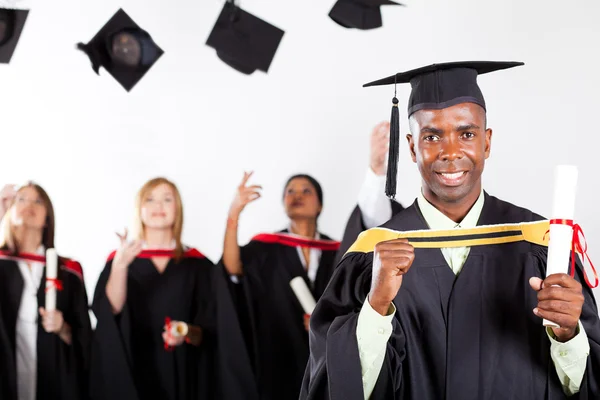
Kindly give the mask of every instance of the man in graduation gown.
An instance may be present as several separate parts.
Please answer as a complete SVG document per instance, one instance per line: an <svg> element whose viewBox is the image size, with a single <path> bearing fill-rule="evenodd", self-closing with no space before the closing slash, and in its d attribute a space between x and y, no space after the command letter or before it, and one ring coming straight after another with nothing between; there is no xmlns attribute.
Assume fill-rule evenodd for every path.
<svg viewBox="0 0 600 400"><path fill-rule="evenodd" d="M414 239L397 239L397 231L450 230L463 227L459 235L466 235L481 225L522 224L517 237L525 237L524 230L543 217L483 192L481 180L484 164L490 153L492 131L486 127L486 110L483 96L476 82L478 75L523 64L518 63L466 62L434 65L385 78L370 85L410 82L413 90L409 102L410 134L408 138L411 156L422 176L422 192L414 204L382 226L364 233L343 258L311 317L310 357L303 383L301 399L446 399L450 400L515 399L596 399L600 398L600 324L596 302L589 286L583 285L584 269L578 261L574 278L567 274L546 275L547 247L539 242L517 239L501 244L499 228L462 242L463 237L448 234L444 244L431 249L417 243L427 239L427 233L413 233ZM391 143L398 143L398 112L393 110ZM555 322L559 328L543 327L542 318Z"/></svg>

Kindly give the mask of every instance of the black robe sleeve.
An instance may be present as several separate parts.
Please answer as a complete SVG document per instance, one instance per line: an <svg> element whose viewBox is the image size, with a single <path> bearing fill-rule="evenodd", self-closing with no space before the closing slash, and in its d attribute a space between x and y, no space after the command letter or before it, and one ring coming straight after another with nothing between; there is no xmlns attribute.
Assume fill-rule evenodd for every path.
<svg viewBox="0 0 600 400"><path fill-rule="evenodd" d="M88 398L89 388L89 376L91 360L91 348L93 332L91 327L89 301L83 280L72 274L71 278L74 282L72 286L75 289L71 291L71 302L72 306L68 311L65 319L70 325L72 332L72 342L71 347L77 367L77 379L80 384L80 390L77 397L81 399Z"/></svg>
<svg viewBox="0 0 600 400"><path fill-rule="evenodd" d="M229 400L256 400L256 388L241 331L236 317L236 313L223 272L209 260L204 260L206 264L198 278L193 324L200 327L203 333L202 343L189 354L194 356L189 358L188 362L200 363L196 386L199 400L214 398ZM203 388L212 388L209 392Z"/></svg>
<svg viewBox="0 0 600 400"><path fill-rule="evenodd" d="M364 225L362 212L359 206L357 205L352 212L347 222L340 247L336 256L335 265L338 265L344 255L356 240L360 233L368 228ZM390 199L392 210L392 217L401 212L405 208L399 203Z"/></svg>
<svg viewBox="0 0 600 400"><path fill-rule="evenodd" d="M582 284L584 300L580 321L584 328L587 336L590 348L590 352L587 361L585 374L581 384L579 392L571 398L586 400L600 399L600 321L596 299L591 288L586 284L583 274L583 266L577 256L575 279ZM535 254L541 270L546 272L547 248L538 248Z"/></svg>
<svg viewBox="0 0 600 400"><path fill-rule="evenodd" d="M38 359L37 398L69 400L87 399L92 331L89 316L87 295L82 277L61 267L58 274L63 286L62 290L57 295L57 309L62 312L64 320L71 328L72 342L68 345L56 334L46 332L41 323L38 323ZM42 280L38 294L38 304L43 305L45 301L45 276Z"/></svg>
<svg viewBox="0 0 600 400"><path fill-rule="evenodd" d="M369 291L371 281L372 253L351 253L346 256L336 270L329 286L317 305L311 319L310 356L302 387L300 399L364 400L360 360L356 336L358 316ZM371 399L416 399L409 395L426 382L414 368L409 380L406 370L408 339L403 324L411 325L411 321L400 322L396 316L392 322L393 332L387 344L384 362ZM578 393L571 398L583 400L600 399L600 323L597 306L592 290L583 282L585 302L580 319L585 329L590 347L585 374ZM543 362L548 366L544 383L536 382L536 387L543 390L534 394L541 399L559 399L566 398L559 385L555 367L550 359L549 342L543 342L539 348L543 353L533 352L522 360L522 364L514 368L530 368ZM530 252L529 259L533 263L527 271L538 271L539 276L544 276L546 268L547 248L537 247ZM583 283L582 266L578 261L576 279ZM532 390L533 384L531 388L524 387L512 388L525 394ZM434 368L430 361L421 360L423 368ZM539 333L536 337L545 340L545 333ZM436 392L445 392L444 387L437 387ZM488 388L498 394L501 388ZM498 340L502 340L503 334L497 331ZM539 320L539 331L544 329ZM536 298L533 290L529 297ZM529 275L522 278L528 280Z"/></svg>
<svg viewBox="0 0 600 400"><path fill-rule="evenodd" d="M267 257L267 249L262 243L251 241L247 245L240 247L240 257L243 267L243 274L235 277L230 276L222 260L218 264L227 287L237 316L237 321L246 350L246 352L250 365L252 371L256 372L256 346L253 329L254 330L252 321L254 312L251 302L253 301L252 296L248 296L248 291L255 282L253 275L253 270L261 267L264 263Z"/></svg>
<svg viewBox="0 0 600 400"><path fill-rule="evenodd" d="M183 322L199 327L202 331L202 339L199 346L190 345L185 343L172 350L174 354L178 371L188 371L187 375L182 373L178 373L180 395L183 390L190 394L187 398L202 399L215 397L218 386L218 374L215 368L216 360L218 356L217 345L218 334L217 329L217 300L215 294L214 280L215 268L214 264L207 259L196 260L199 265L195 275L195 287L191 303L191 320L183 319Z"/></svg>
<svg viewBox="0 0 600 400"><path fill-rule="evenodd" d="M129 312L126 304L119 315L113 315L112 307L105 293L106 286L112 266L112 260L106 265L98 280L92 305L92 309L97 319L97 324L92 345L92 353L90 379L90 388L91 398L99 400L110 399L122 399L139 400L130 367L131 350L128 346L131 329L130 325Z"/></svg>
<svg viewBox="0 0 600 400"><path fill-rule="evenodd" d="M17 393L16 382L16 369L14 368L13 353L11 350L12 346L5 322L5 318L2 314L2 304L0 304L0 398L5 399L15 398Z"/></svg>
<svg viewBox="0 0 600 400"><path fill-rule="evenodd" d="M217 267L217 271L214 275L213 283L217 297L217 326L218 336L217 340L218 352L217 363L220 383L219 398L230 400L258 400L258 393L251 364L234 302L231 295L232 291L240 296L242 288L231 282L221 262Z"/></svg>
<svg viewBox="0 0 600 400"><path fill-rule="evenodd" d="M369 290L371 279L372 253L352 253L344 257L331 279L330 284L318 303L311 317L310 344L310 355L301 390L300 399L332 399L338 400L364 399L360 360L356 337L356 330L359 313ZM396 361L401 355L390 353L391 359ZM387 374L385 364L381 376Z"/></svg>

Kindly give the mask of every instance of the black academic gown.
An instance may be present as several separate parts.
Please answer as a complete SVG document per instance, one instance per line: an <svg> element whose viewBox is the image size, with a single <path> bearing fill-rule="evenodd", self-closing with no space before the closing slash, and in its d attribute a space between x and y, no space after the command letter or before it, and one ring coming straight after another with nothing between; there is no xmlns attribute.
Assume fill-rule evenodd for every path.
<svg viewBox="0 0 600 400"><path fill-rule="evenodd" d="M244 272L239 284L235 288L238 292L237 305L251 357L261 400L297 400L308 356L308 337L303 320L304 312L300 304L290 286L290 280L302 275L316 300L321 296L328 283L334 268L335 251L322 251L321 257L314 285L311 284L295 247L274 243L266 243L254 240L240 249ZM328 236L320 235L323 240L331 240Z"/></svg>
<svg viewBox="0 0 600 400"><path fill-rule="evenodd" d="M564 394L550 355L550 342L540 319L531 312L537 304L536 292L532 290L528 282L530 277L545 277L547 248L526 242L472 247L458 278L451 271L439 249L415 249L415 259L394 302L397 309L393 322L393 333L388 343L383 367L371 398L412 400L565 399ZM355 253L345 256L313 314L311 321L311 354L302 388L301 399L363 400L360 360L357 347L356 330L358 315L370 288L373 253ZM581 320L589 339L590 353L580 393L573 398L600 399L600 324L596 303L591 290L583 283L585 300ZM487 195L478 225L512 223L539 220L541 216ZM386 228L403 231L429 229L416 203L385 224ZM582 282L582 269L578 265L576 278Z"/></svg>
<svg viewBox="0 0 600 400"><path fill-rule="evenodd" d="M364 225L362 211L358 205L357 205L352 212L346 224L342 241L334 263L337 266L346 252L356 240L360 233L368 228ZM401 212L405 208L399 203L390 199L392 211L392 217Z"/></svg>
<svg viewBox="0 0 600 400"><path fill-rule="evenodd" d="M69 324L72 330L72 342L69 346L55 334L46 332L39 319L37 342L37 400L74 400L87 399L91 339L92 333L88 310L88 302L80 266L75 261L60 259L57 277L62 283L63 289L57 292L56 308L62 312L65 322ZM16 261L0 259L0 354L0 399L17 399L16 342L16 326L24 283L20 270ZM38 293L38 305L42 308L45 304L45 294L46 280L44 271Z"/></svg>
<svg viewBox="0 0 600 400"><path fill-rule="evenodd" d="M112 266L112 259L108 262L99 279L92 307L98 321L93 343L91 383L92 398L99 400L118 399L139 400L153 399L170 400L229 399L236 398L222 393L220 384L222 377L217 360L221 345L217 342L219 327L237 319L230 299L228 317L221 315L218 298L223 293L229 297L225 283L217 281L223 277L215 272L215 266L203 256L186 252L186 256L178 262L171 258L163 274L159 273L149 258L136 258L128 268L127 301L121 313L115 316L105 292L107 282ZM172 350L165 350L162 335L166 317L201 327L203 331L202 344L198 347L185 343ZM241 335L237 344L244 351ZM222 357L226 361L231 361L231 354Z"/></svg>

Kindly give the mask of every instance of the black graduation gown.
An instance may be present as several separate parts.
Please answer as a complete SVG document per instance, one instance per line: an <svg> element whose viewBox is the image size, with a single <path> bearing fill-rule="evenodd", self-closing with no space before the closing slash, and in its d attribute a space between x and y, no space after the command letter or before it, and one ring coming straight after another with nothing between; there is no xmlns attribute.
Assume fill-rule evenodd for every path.
<svg viewBox="0 0 600 400"><path fill-rule="evenodd" d="M212 263L194 249L189 249L183 259L178 262L171 260L164 272L160 275L149 258L137 258L129 267L128 294L125 306L120 315L114 316L105 293L106 286L113 260L108 261L97 285L93 305L93 310L98 320L92 348L91 399L129 399L133 400L156 399L198 400L211 399L238 400L252 400L256 398L256 388L234 306L225 280ZM185 344L169 351L165 350L162 338L165 317L199 326L203 329L203 341L198 348Z"/></svg>
<svg viewBox="0 0 600 400"><path fill-rule="evenodd" d="M308 335L303 323L304 312L289 283L295 277L302 276L316 299L320 297L328 283L334 268L335 250L323 250L314 284L311 284L295 247L276 243L268 243L254 240L240 249L244 272L239 284L235 286L238 291L237 306L256 377L261 400L297 400L308 356ZM320 235L325 240L331 240L328 236Z"/></svg>
<svg viewBox="0 0 600 400"><path fill-rule="evenodd" d="M363 221L362 211L358 205L357 205L352 212L346 224L342 241L334 263L336 265L338 265L344 255L351 246L356 240L360 233L367 229ZM390 200L392 211L392 217L399 213L405 209L400 203Z"/></svg>
<svg viewBox="0 0 600 400"><path fill-rule="evenodd" d="M537 298L528 281L531 276L544 277L548 248L525 242L473 247L458 277L452 272L439 249L415 249L415 259L394 302L397 309L393 322L393 333L387 345L385 360L371 399L427 399L468 400L505 399L565 399L564 394L550 355L550 342L540 319L531 312L537 304ZM355 253L345 255L311 318L311 354L302 388L301 399L323 399L342 400L363 399L360 362L355 334L359 312L370 288L373 253ZM581 320L589 339L590 353L580 392L575 399L600 399L600 324L596 303L591 290L584 284L585 300ZM531 212L487 195L478 225L525 222L543 219ZM429 229L416 203L384 225L388 228L399 231ZM583 282L581 266L577 266L576 279Z"/></svg>
<svg viewBox="0 0 600 400"><path fill-rule="evenodd" d="M40 320L38 324L37 349L37 390L36 399L41 400L78 400L87 398L91 340L92 332L88 310L88 301L80 265L72 260L60 259L57 277L62 283L63 290L57 292L56 308L62 312L65 322L69 324L72 330L72 343L68 346L57 334L45 332ZM24 283L17 261L0 259L0 351L0 399L17 399L16 342L16 326ZM46 280L44 271L38 291L38 305L42 308L45 304L45 294Z"/></svg>

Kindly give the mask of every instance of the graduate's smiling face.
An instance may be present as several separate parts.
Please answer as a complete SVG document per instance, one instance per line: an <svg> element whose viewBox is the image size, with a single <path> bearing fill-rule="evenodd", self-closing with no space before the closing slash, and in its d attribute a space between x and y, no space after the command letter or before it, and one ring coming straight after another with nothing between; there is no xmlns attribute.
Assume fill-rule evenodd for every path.
<svg viewBox="0 0 600 400"><path fill-rule="evenodd" d="M287 216L291 219L316 219L322 210L322 206L318 197L316 189L308 179L304 178L296 178L291 180L285 188L284 199L284 205Z"/></svg>
<svg viewBox="0 0 600 400"><path fill-rule="evenodd" d="M22 227L28 229L37 229L42 230L46 225L47 218L48 214L44 200L35 188L31 186L26 186L19 190L15 197L13 208L11 215L11 224L15 227Z"/></svg>
<svg viewBox="0 0 600 400"><path fill-rule="evenodd" d="M174 191L172 187L164 182L155 187L142 199L142 203L140 211L142 223L145 228L156 229L172 229L175 223L177 208Z"/></svg>
<svg viewBox="0 0 600 400"><path fill-rule="evenodd" d="M490 153L492 130L486 128L486 119L485 110L478 105L471 103L463 103L440 110L423 110L415 112L410 119L411 135L407 136L413 162L417 163L423 182L423 192L426 198L435 205L440 202L445 203L457 203L465 200L474 203L481 191L481 177L485 162Z"/></svg>

